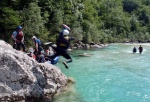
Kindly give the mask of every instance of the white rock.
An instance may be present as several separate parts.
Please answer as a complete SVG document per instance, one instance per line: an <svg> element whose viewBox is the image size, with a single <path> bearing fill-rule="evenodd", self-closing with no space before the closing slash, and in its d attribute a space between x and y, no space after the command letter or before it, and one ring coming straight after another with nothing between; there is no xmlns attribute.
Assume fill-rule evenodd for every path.
<svg viewBox="0 0 150 102"><path fill-rule="evenodd" d="M24 53L16 50L11 47L12 46L8 44L1 40L0 41L0 102L2 101L7 102L11 101L16 102L16 101L20 101L24 102L27 97L33 97L38 98L43 96L46 94L53 94L59 90L67 84L67 77L62 73L60 69L55 66L48 64L42 63L38 63L33 59L29 57Z"/></svg>

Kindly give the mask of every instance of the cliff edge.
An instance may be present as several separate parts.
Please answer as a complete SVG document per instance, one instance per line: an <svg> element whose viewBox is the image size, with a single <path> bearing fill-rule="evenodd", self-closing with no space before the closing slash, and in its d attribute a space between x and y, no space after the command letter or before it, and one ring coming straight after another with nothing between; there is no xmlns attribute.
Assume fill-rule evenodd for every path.
<svg viewBox="0 0 150 102"><path fill-rule="evenodd" d="M12 48L12 46L2 40L0 40L0 102L27 102L31 100L32 99L37 99L45 97L47 95L53 95L65 87L68 81L68 78L62 73L60 69L53 65L48 64L44 63L39 63L33 59L29 57L23 52L18 51Z"/></svg>

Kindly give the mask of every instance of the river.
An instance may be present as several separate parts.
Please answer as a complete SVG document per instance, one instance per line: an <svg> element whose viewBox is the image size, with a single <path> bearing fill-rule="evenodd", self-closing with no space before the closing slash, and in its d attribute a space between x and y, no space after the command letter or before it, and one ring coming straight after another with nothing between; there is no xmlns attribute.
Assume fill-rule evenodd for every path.
<svg viewBox="0 0 150 102"><path fill-rule="evenodd" d="M74 85L74 90L65 94L59 96L52 102L150 102L150 44L142 45L144 50L142 54L137 53L135 54L132 53L132 48L135 46L131 44L110 44L109 46L101 49L85 50L77 50L72 52L71 55L73 59L73 62L69 64L69 69L65 69L61 61L65 60L62 56L59 62L56 66L60 67L60 68L64 74L65 73L68 77L72 77L76 81ZM88 57L85 57L77 56L82 53L88 53L92 55ZM136 44L135 47L139 47L139 44Z"/></svg>

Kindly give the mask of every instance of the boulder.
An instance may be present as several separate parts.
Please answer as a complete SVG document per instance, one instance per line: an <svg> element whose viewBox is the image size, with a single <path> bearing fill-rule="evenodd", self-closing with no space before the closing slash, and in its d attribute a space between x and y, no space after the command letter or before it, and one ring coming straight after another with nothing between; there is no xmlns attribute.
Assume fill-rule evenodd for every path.
<svg viewBox="0 0 150 102"><path fill-rule="evenodd" d="M14 49L7 43L1 40L0 41L0 102L23 102L30 101L30 99L40 99L48 95L53 95L58 92L62 89L67 85L68 78L62 73L60 69L53 65L44 63L39 63L33 59L29 57L24 52L18 51Z"/></svg>
<svg viewBox="0 0 150 102"><path fill-rule="evenodd" d="M7 49L12 49L12 46L6 42L2 40L0 40L0 47Z"/></svg>

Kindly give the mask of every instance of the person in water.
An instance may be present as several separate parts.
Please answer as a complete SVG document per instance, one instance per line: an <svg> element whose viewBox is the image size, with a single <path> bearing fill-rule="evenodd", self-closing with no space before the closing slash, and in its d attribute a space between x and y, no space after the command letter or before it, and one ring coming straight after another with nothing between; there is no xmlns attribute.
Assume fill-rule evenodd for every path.
<svg viewBox="0 0 150 102"><path fill-rule="evenodd" d="M143 48L140 44L139 51L140 55L143 51Z"/></svg>
<svg viewBox="0 0 150 102"><path fill-rule="evenodd" d="M56 46L56 48L52 46L53 48L56 52L51 58L52 59L53 59L58 56L62 56L68 60L64 61L63 62L63 63L68 70L68 66L67 63L72 62L72 59L70 55L68 54L67 50L69 47L71 39L72 40L73 40L75 39L68 36L69 34L70 29L67 25L63 24L62 27L63 25L63 29L60 33L56 41L57 48Z"/></svg>
<svg viewBox="0 0 150 102"><path fill-rule="evenodd" d="M133 52L134 53L138 52L137 51L136 47L134 45Z"/></svg>

